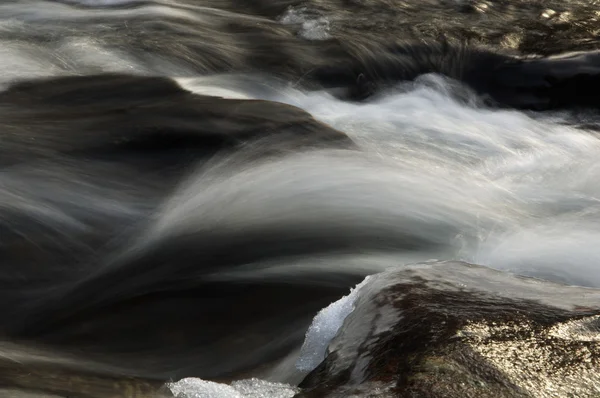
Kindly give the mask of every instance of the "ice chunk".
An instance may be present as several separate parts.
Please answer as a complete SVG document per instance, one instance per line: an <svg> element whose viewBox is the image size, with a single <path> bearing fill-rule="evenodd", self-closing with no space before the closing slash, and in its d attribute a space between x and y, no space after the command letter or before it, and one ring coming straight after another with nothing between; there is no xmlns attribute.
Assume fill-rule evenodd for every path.
<svg viewBox="0 0 600 398"><path fill-rule="evenodd" d="M242 380L233 382L231 386L235 389L245 398L291 398L299 392L300 390L287 384L275 383L253 378L253 379Z"/></svg>
<svg viewBox="0 0 600 398"><path fill-rule="evenodd" d="M315 317L306 334L305 340L300 352L300 356L296 364L297 369L304 372L309 372L313 370L324 360L327 348L332 339L334 338L341 327L345 319L354 310L354 303L360 288L366 284L369 278L368 276L364 281L357 285L348 295L333 303L319 312Z"/></svg>
<svg viewBox="0 0 600 398"><path fill-rule="evenodd" d="M245 398L238 391L229 385L212 382L196 378L186 378L176 382L167 384L167 386L174 396L176 398Z"/></svg>
<svg viewBox="0 0 600 398"><path fill-rule="evenodd" d="M252 379L236 381L229 385L212 382L196 378L187 378L173 383L168 383L167 386L172 393L177 398L291 398L296 394L300 390L287 384L274 383L256 379Z"/></svg>

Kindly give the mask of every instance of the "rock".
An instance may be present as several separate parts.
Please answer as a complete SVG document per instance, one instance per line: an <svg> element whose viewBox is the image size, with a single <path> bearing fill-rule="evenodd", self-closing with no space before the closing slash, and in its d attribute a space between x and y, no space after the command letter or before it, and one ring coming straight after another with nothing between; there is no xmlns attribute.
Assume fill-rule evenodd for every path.
<svg viewBox="0 0 600 398"><path fill-rule="evenodd" d="M394 269L372 277L360 291L353 310L330 345L326 359L300 384L304 391L296 397L358 397L497 398L600 397L600 290L560 285L529 278L518 277L479 266L456 262L435 262Z"/></svg>
<svg viewBox="0 0 600 398"><path fill-rule="evenodd" d="M329 145L345 147L351 146L351 140L344 134L315 120L310 114L298 108L282 103L259 100L232 99L194 94L180 87L172 78L119 74L84 75L32 80L16 83L0 94L0 125L4 144L0 150L1 164L10 164L72 156L82 156L88 159L117 160L127 165L132 164L145 171L152 167L158 170L189 165L191 161L206 158L223 149L232 149L252 141L276 137L274 145L288 150L299 145Z"/></svg>
<svg viewBox="0 0 600 398"><path fill-rule="evenodd" d="M0 397L23 398L118 398L122 397L133 398L173 398L172 394L164 388L161 382L157 381L111 374L104 369L84 363L71 363L63 358L53 358L41 351L37 351L2 342L0 346Z"/></svg>
<svg viewBox="0 0 600 398"><path fill-rule="evenodd" d="M47 220L35 215L34 206L18 209L11 206L2 206L0 217L3 221L0 254L4 268L2 278L8 280L14 275L26 275L28 287L57 277L57 265L69 271L83 263L94 263L83 259L106 245L116 234L120 234L130 220L95 216L89 208L76 210L72 204L100 203L103 199L114 203L114 208L126 208L128 198L147 208L158 204L204 161L216 161L215 153L235 151L244 148L236 159L240 162L314 146L347 148L353 144L346 135L316 120L308 113L296 107L272 101L231 99L193 94L179 86L174 79L120 74L86 75L22 81L0 93L0 166L11 166L10 173L3 173L3 194L30 195L56 209L60 200L69 202L64 211L84 223L89 223L85 228L75 227L73 236L64 229L59 233L49 232ZM81 199L86 195L95 195L96 200Z"/></svg>

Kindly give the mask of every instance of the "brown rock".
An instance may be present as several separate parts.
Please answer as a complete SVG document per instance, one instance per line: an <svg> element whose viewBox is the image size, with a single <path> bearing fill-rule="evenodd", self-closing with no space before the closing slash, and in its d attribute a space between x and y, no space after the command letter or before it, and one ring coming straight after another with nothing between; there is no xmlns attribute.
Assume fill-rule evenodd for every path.
<svg viewBox="0 0 600 398"><path fill-rule="evenodd" d="M302 382L303 392L298 397L355 397L501 398L600 397L600 290L559 285L534 279L517 277L483 267L456 262L440 262L395 269L373 277L360 292L355 309L345 321L341 330L330 345L325 361Z"/></svg>

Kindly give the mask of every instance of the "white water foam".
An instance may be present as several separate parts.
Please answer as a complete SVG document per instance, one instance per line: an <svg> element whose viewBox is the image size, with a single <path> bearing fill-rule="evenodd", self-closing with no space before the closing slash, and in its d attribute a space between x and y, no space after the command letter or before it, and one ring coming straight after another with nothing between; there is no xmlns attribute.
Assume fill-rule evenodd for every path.
<svg viewBox="0 0 600 398"><path fill-rule="evenodd" d="M442 212L441 219L474 217L473 229L460 232L456 238L465 242L451 259L463 260L540 278L586 286L600 287L600 246L596 244L600 236L600 146L597 133L561 124L560 115L529 114L517 111L489 109L475 106L477 100L466 104L451 98L446 91L444 79L438 76L427 76L414 83L405 84L368 103L358 104L341 101L326 93L305 93L289 88L280 90L267 98L291 104L307 110L317 118L345 132L361 145L365 151L382 159L408 180L404 181L406 189L419 191L427 186ZM415 212L433 198L424 198L423 204L411 203Z"/></svg>
<svg viewBox="0 0 600 398"><path fill-rule="evenodd" d="M399 253L390 258L376 260L368 254L359 263L377 273L384 267L433 258L462 260L516 273L569 284L600 287L600 207L600 143L595 132L564 125L560 115L531 114L517 111L490 109L479 106L475 97L462 102L451 97L451 85L439 76L426 76L413 83L404 84L369 102L360 104L341 101L324 92L306 93L287 86L267 83L255 91L240 83L244 95L287 103L305 109L317 118L347 133L362 147L364 153L341 157L331 154L291 157L276 166L266 166L259 174L266 179L261 185L277 188L271 197L287 192L291 197L281 203L290 203L307 193L305 187L320 187L334 208L357 206L341 219L348 219L368 209L376 209L387 216L381 219L431 241L448 240L448 252L421 252L421 259ZM318 313L309 331L297 367L303 371L310 371L322 360L327 346L351 310L356 291ZM349 269L356 266L352 261L336 259L312 259L314 265L322 268ZM442 228L427 228L436 224L456 227L455 236L445 236ZM243 179L254 183L260 180L259 176ZM244 194L245 206L251 195ZM301 207L310 200L293 204ZM369 217L372 227L376 217ZM295 268L307 268L306 263ZM311 212L301 211L302 217ZM234 186L241 189L241 181Z"/></svg>
<svg viewBox="0 0 600 398"><path fill-rule="evenodd" d="M305 7L297 7L299 8L290 7L279 19L282 24L287 25L297 25L301 28L297 33L302 37L309 40L325 40L330 38L330 22L328 18L319 15L315 12L312 12Z"/></svg>

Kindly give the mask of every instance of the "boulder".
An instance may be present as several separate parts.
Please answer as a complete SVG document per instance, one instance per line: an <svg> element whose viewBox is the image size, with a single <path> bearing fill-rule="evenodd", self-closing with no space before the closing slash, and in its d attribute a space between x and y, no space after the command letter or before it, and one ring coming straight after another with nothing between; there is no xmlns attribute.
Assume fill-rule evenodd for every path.
<svg viewBox="0 0 600 398"><path fill-rule="evenodd" d="M530 278L519 277L480 266L457 262L434 262L393 269L371 277L358 293L353 312L346 318L342 327L329 346L326 359L300 383L304 391L296 397L351 397L503 398L600 397L600 290L556 284Z"/></svg>
<svg viewBox="0 0 600 398"><path fill-rule="evenodd" d="M2 165L69 157L118 162L123 166L133 166L144 171L187 166L196 161L208 158L220 150L233 150L258 140L265 146L283 148L290 150L303 146L353 147L352 141L345 134L317 121L308 113L298 108L278 102L246 99L233 99L195 94L184 89L171 78L116 74L82 75L20 81L0 93L0 123L3 145L0 151Z"/></svg>

